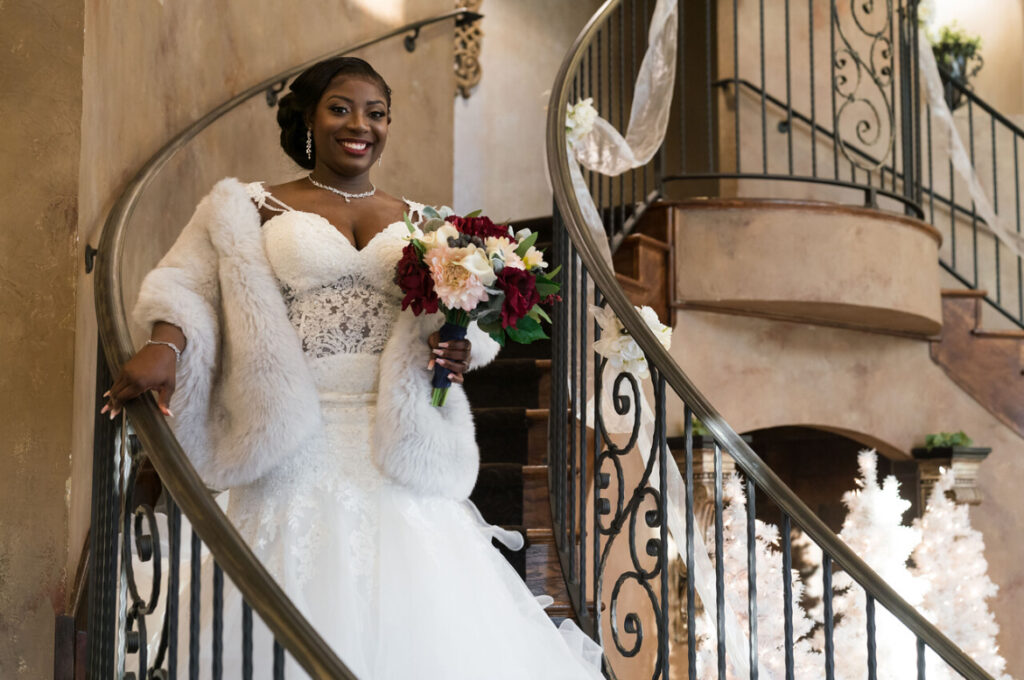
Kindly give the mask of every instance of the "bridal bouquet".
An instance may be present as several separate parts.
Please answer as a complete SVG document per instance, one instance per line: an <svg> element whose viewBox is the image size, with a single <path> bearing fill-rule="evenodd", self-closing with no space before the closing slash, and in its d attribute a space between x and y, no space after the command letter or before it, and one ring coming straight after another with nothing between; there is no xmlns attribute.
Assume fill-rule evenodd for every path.
<svg viewBox="0 0 1024 680"><path fill-rule="evenodd" d="M422 209L424 221L416 227L406 214L405 221L409 231L408 242L397 265L395 280L404 294L402 310L411 307L414 314L443 312L446 320L440 331L441 341L464 338L469 324L472 320L503 347L508 340L524 344L548 337L541 326L541 320L551 321L541 306L554 300L560 287L553 279L558 270L549 271L542 252L534 247L538 235L526 229L515 232L507 225L497 225L478 211L463 217L454 214L449 207ZM449 387L448 370L435 364L431 402L435 407L444 405Z"/></svg>

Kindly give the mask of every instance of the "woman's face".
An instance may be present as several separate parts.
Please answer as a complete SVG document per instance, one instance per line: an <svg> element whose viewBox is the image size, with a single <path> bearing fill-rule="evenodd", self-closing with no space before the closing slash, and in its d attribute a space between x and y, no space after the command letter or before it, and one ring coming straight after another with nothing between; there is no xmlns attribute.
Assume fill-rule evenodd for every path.
<svg viewBox="0 0 1024 680"><path fill-rule="evenodd" d="M311 124L318 166L322 164L335 173L347 177L354 177L368 172L383 150L388 135L389 115L385 94L376 83L365 78L340 75L334 78L324 92L314 112Z"/></svg>

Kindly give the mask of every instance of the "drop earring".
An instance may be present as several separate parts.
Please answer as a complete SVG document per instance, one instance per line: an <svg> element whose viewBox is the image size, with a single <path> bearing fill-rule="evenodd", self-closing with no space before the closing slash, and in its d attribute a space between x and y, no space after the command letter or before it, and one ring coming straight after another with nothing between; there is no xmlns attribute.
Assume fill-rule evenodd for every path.
<svg viewBox="0 0 1024 680"><path fill-rule="evenodd" d="M383 150L380 155L378 157L378 166L379 168L382 167L382 164Z"/></svg>
<svg viewBox="0 0 1024 680"><path fill-rule="evenodd" d="M306 144L305 148L307 159L312 159L312 139L311 130L307 127Z"/></svg>

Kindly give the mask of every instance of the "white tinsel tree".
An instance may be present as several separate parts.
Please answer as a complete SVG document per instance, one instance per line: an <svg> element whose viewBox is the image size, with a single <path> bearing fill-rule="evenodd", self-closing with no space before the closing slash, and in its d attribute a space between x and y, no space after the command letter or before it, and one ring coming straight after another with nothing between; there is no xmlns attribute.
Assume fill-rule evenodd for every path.
<svg viewBox="0 0 1024 680"><path fill-rule="evenodd" d="M755 520L756 545L757 627L760 677L765 680L780 680L785 678L784 583L782 573L782 554L779 548L779 532L776 526ZM723 490L723 529L724 579L727 596L736 614L737 622L745 633L749 632L747 548L747 509L742 477L733 474L726 480ZM819 654L813 650L807 636L814 624L799 605L804 590L796 571L791 569L790 578L792 597L795 676L798 680L815 680L821 677L823 663ZM697 657L698 677L702 680L717 680L717 633L710 613L705 609L696 623L698 644ZM735 670L730 662L727 666L728 679L739 680ZM705 603L706 608L715 608L715 602ZM712 541L711 560L715 559Z"/></svg>
<svg viewBox="0 0 1024 680"><path fill-rule="evenodd" d="M840 536L850 547L911 605L919 606L922 598L922 585L908 569L907 560L920 541L919 529L901 525L901 519L911 504L899 496L899 482L891 475L878 485L877 454L873 451L861 451L858 457L860 477L857 481L858 488L844 494L843 501L848 510ZM867 677L867 626L865 591L844 572L837 572L833 580L835 592L834 612L838 620L834 630L836 672L839 680L861 680ZM876 655L879 680L905 680L916 676L916 638L903 624L876 603L875 609Z"/></svg>
<svg viewBox="0 0 1024 680"><path fill-rule="evenodd" d="M1011 680L1005 673L1005 661L1000 654L996 643L999 627L985 600L996 595L997 587L989 578L982 534L971 527L967 505L957 505L947 494L953 489L954 477L950 470L944 470L929 496L924 516L913 523L921 533L921 541L913 553L914 575L929 585L922 602L923 612L939 629L994 677L1000 680ZM934 655L929 655L926 665L929 679L939 678L941 673L931 670L949 670L945 677L959 677Z"/></svg>

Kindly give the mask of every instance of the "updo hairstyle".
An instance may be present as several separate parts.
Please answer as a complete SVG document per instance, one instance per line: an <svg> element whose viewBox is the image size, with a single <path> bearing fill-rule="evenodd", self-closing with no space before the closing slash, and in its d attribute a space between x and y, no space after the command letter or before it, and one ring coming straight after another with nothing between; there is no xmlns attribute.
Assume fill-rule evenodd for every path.
<svg viewBox="0 0 1024 680"><path fill-rule="evenodd" d="M366 79L378 85L385 95L390 120L391 90L381 75L367 62L359 58L343 56L320 61L302 73L291 83L288 94L279 99L277 120L281 129L280 142L285 153L304 169L315 168L316 149L314 144L312 158L306 156L307 115L311 116L328 86L337 75L344 75Z"/></svg>

